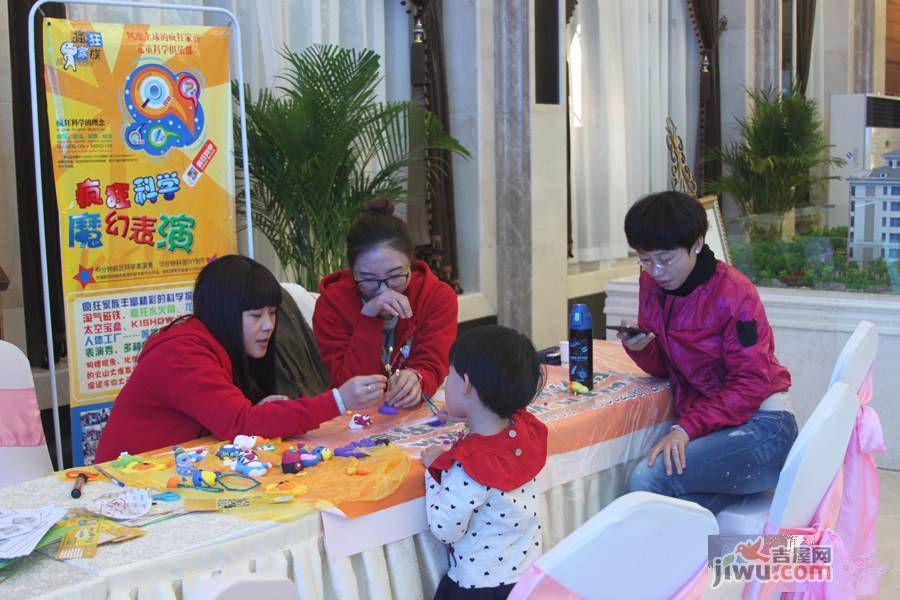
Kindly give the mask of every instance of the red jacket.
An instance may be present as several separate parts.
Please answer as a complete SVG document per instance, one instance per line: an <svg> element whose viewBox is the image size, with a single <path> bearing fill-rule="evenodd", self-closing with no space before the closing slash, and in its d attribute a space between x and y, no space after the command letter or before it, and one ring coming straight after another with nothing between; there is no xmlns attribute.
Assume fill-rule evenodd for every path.
<svg viewBox="0 0 900 600"><path fill-rule="evenodd" d="M330 373L332 385L339 386L354 376L386 373L382 362L383 330L384 320L379 317L369 317L361 314L363 303L350 268L326 276L320 283L320 296L317 301L313 321L313 328L323 363ZM415 261L412 266L411 280L406 292L413 314L412 319L401 319L397 324L392 364L417 370L421 377L422 391L431 396L444 380L449 370L449 350L456 337L458 308L456 295L452 288L438 279L423 261ZM411 341L408 358L402 358L403 346Z"/></svg>
<svg viewBox="0 0 900 600"><path fill-rule="evenodd" d="M638 366L651 375L670 378L680 425L692 439L703 436L725 427L743 424L757 411L764 400L775 393L786 391L791 385L790 373L775 358L773 333L757 291L753 284L733 266L717 261L706 248L689 280L695 279L701 261L706 260L710 272L685 295L667 293L646 273L641 274L638 326L656 333L656 338L640 352L627 351Z"/></svg>
<svg viewBox="0 0 900 600"><path fill-rule="evenodd" d="M254 406L233 382L231 361L224 348L198 318L191 318L149 338L141 353L136 367L118 396L99 442L96 462L114 460L122 450L133 454L181 443L210 434L221 440L231 439L240 434L274 437L286 437L317 428L321 423L340 415L331 390L314 397L270 402Z"/></svg>

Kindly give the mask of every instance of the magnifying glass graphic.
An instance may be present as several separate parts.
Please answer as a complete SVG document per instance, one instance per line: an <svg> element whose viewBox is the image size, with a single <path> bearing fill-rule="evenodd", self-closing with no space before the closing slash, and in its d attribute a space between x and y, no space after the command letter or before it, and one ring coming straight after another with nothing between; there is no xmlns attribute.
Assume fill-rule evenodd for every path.
<svg viewBox="0 0 900 600"><path fill-rule="evenodd" d="M146 98L140 108L144 108L152 101L155 103L162 99L164 91L161 86L157 83L151 83L145 91Z"/></svg>

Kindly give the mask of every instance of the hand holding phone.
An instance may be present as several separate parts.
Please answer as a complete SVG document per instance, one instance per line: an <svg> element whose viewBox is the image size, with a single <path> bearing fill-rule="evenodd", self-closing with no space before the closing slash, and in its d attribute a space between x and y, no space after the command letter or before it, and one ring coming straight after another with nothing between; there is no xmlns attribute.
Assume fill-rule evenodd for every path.
<svg viewBox="0 0 900 600"><path fill-rule="evenodd" d="M619 333L625 333L627 337L643 334L651 333L640 328L636 326L624 325L607 325L607 329L615 331Z"/></svg>
<svg viewBox="0 0 900 600"><path fill-rule="evenodd" d="M620 326L611 325L606 327L617 332L617 337L627 349L634 352L638 352L644 349L655 337L654 333L640 328L634 323L630 321L623 321Z"/></svg>

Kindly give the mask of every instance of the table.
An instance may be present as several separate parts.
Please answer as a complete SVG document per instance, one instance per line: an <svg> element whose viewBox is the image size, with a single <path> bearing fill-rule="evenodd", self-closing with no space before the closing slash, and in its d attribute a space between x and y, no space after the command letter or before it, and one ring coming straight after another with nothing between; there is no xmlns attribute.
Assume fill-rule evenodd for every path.
<svg viewBox="0 0 900 600"><path fill-rule="evenodd" d="M347 503L328 512L309 515L289 523L244 520L234 514L194 513L151 525L146 536L118 545L102 545L95 558L59 562L42 555L30 557L13 576L0 584L0 597L157 598L188 598L217 572L264 572L290 577L296 582L302 598L430 598L447 565L446 549L426 530L423 473L418 461L400 490L388 498L374 503ZM595 388L590 395L573 396L564 391L565 370L548 366L547 386L530 409L550 427L548 463L538 478L543 493L541 511L546 550L624 492L630 468L665 431L673 419L670 384L641 374L617 343L599 342L595 342ZM395 418L375 418L376 425L365 434L384 433L415 456L432 439L455 435L452 430L424 430L421 423L429 418L424 408ZM69 485L52 476L0 489L0 505L16 508L55 503L72 507L82 503L68 498ZM301 438L311 444L341 445L350 435L343 417ZM110 483L93 482L84 488L84 501L113 489Z"/></svg>

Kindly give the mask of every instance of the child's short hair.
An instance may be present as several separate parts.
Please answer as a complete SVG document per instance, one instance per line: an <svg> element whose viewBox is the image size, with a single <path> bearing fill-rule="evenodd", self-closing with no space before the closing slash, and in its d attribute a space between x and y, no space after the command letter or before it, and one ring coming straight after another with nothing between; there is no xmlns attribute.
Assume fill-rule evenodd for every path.
<svg viewBox="0 0 900 600"><path fill-rule="evenodd" d="M628 244L634 249L643 251L672 250L678 248L690 249L693 244L708 231L708 221L705 209L696 199L684 193L673 191L667 191L646 195L629 209L625 218L625 231Z"/></svg>
<svg viewBox="0 0 900 600"><path fill-rule="evenodd" d="M470 382L474 387L482 403L500 417L507 417L529 405L543 385L543 371L535 348L528 337L512 329L497 325L488 325L472 329L458 338L451 348L449 356L451 365L460 376L468 375Z"/></svg>

